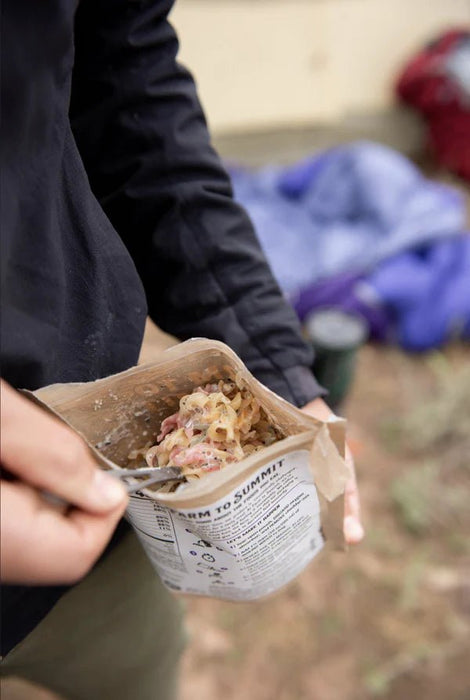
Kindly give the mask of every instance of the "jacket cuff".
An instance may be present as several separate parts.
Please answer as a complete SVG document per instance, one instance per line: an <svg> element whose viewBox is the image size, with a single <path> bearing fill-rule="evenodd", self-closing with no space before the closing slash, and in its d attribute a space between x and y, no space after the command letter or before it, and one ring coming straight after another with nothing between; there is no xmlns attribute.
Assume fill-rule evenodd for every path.
<svg viewBox="0 0 470 700"><path fill-rule="evenodd" d="M328 394L327 390L320 386L314 377L310 369L300 365L285 369L274 375L272 371L267 372L259 371L253 372L257 379L283 398L301 409L306 404L314 399Z"/></svg>
<svg viewBox="0 0 470 700"><path fill-rule="evenodd" d="M309 368L302 366L295 366L284 370L284 372L292 397L291 402L295 404L297 407L301 408L306 404L316 398L326 396L329 392L318 383L314 376Z"/></svg>

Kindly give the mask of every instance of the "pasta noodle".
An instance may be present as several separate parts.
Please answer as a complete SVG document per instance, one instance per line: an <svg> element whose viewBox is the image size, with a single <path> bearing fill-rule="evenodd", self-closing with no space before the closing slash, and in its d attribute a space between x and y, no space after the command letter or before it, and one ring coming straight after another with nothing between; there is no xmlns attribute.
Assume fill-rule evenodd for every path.
<svg viewBox="0 0 470 700"><path fill-rule="evenodd" d="M135 450L129 454L129 459L135 459L140 455L144 456L148 465L152 467L179 466L187 479L198 479L206 473L219 470L283 438L278 428L273 425L255 397L248 389L239 389L234 382L221 380L219 382L199 387L190 394L184 396L180 399L178 411L167 418L162 422L156 445L148 444L139 450Z"/></svg>

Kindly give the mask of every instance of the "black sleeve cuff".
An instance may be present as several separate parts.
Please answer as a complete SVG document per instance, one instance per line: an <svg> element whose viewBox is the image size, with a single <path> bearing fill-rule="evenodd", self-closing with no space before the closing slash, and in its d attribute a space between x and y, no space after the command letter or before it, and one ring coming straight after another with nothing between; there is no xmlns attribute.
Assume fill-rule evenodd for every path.
<svg viewBox="0 0 470 700"><path fill-rule="evenodd" d="M299 408L316 398L325 396L329 393L320 385L319 385L311 371L306 366L294 366L276 374L271 371L265 375L259 371L255 372L257 379L283 398Z"/></svg>

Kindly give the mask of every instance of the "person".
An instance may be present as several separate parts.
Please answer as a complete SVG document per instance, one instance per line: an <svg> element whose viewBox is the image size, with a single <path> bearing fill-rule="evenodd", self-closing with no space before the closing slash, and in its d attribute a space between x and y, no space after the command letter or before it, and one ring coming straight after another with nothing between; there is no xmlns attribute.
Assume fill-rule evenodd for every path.
<svg viewBox="0 0 470 700"><path fill-rule="evenodd" d="M122 517L127 499L120 486L98 470L78 435L17 393L57 382L90 381L125 369L137 363L147 313L161 328L182 340L197 335L222 340L234 349L257 378L286 399L323 419L330 414L311 371L312 354L302 339L296 317L283 298L265 260L248 217L234 200L229 180L211 143L192 77L176 60L178 41L169 21L171 0L82 0L78 7L67 0L38 3L31 0L6 0L3 10L2 151L2 553L2 671L40 683L68 698L175 698L178 659L183 645L181 613L174 598L164 589ZM350 542L362 539L357 490L353 476L346 497L345 534ZM62 507L43 497L44 491L64 498L71 506Z"/></svg>

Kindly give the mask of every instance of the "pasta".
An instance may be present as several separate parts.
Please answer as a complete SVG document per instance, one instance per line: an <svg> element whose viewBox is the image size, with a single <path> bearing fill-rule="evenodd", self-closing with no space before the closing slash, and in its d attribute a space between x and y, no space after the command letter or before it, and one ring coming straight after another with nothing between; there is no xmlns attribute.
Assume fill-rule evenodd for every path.
<svg viewBox="0 0 470 700"><path fill-rule="evenodd" d="M179 466L187 479L198 479L206 473L219 470L283 438L278 429L269 420L264 410L250 391L246 389L239 389L234 382L221 380L219 382L199 387L190 394L184 396L180 399L178 411L167 418L162 422L156 445L147 445L140 450L130 454L128 458L135 458L138 452L144 455L148 465L152 467Z"/></svg>

